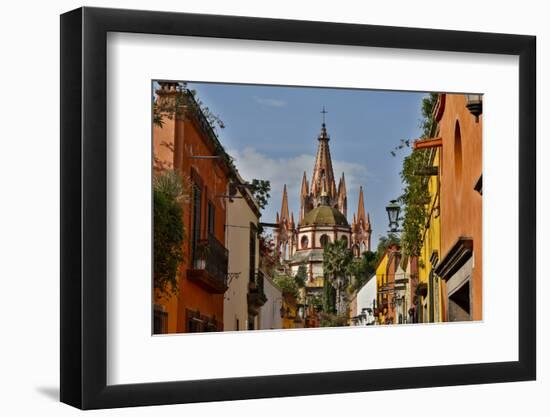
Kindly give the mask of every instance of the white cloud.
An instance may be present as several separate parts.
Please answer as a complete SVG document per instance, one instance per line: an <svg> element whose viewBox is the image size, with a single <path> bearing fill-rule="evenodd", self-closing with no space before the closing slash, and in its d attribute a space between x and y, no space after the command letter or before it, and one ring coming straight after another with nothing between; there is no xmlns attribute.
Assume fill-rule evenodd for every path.
<svg viewBox="0 0 550 417"><path fill-rule="evenodd" d="M229 150L229 154L235 159L235 163L242 177L249 181L254 178L270 180L271 184L271 198L262 218L266 222L275 221L275 213L280 210L283 187L286 183L289 200L289 208L294 211L295 218L298 222L299 200L299 194L304 170L310 183L315 160L314 155L303 154L288 158L272 158L251 147L247 147L242 150ZM365 186L371 177L364 165L353 162L338 160L333 160L333 166L337 185L342 172L345 172L346 187L348 192L348 219L355 208L359 187L361 185Z"/></svg>
<svg viewBox="0 0 550 417"><path fill-rule="evenodd" d="M283 100L274 98L268 98L254 97L254 100L259 104L271 107L285 107L287 104L287 102Z"/></svg>

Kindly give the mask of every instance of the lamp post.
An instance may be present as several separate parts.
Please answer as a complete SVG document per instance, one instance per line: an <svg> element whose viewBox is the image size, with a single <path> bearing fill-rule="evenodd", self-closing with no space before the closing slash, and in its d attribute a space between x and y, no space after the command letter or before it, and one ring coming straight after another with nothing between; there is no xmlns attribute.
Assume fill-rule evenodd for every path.
<svg viewBox="0 0 550 417"><path fill-rule="evenodd" d="M479 115L482 114L482 95L480 94L467 94L465 95L466 99L466 106L472 115L476 116L475 117L476 122L480 121L479 120Z"/></svg>
<svg viewBox="0 0 550 417"><path fill-rule="evenodd" d="M304 328L307 327L307 310L309 306L308 302L307 297L308 296L304 295L304 303L300 306L299 311L299 315L302 320L303 320L304 324Z"/></svg>
<svg viewBox="0 0 550 417"><path fill-rule="evenodd" d="M397 202L397 200L391 200L389 205L386 208L387 214L388 212L389 224L390 232L394 233L399 231L398 230L398 223L400 210L400 206Z"/></svg>

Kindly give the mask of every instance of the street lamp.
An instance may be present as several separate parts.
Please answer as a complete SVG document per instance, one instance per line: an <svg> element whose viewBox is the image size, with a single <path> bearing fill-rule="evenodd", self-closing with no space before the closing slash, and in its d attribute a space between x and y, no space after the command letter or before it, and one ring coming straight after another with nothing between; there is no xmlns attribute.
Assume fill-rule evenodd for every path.
<svg viewBox="0 0 550 417"><path fill-rule="evenodd" d="M306 327L307 315L307 310L309 306L309 305L307 302L307 298L305 298L304 303L299 305L298 314L300 318L304 321L304 327Z"/></svg>
<svg viewBox="0 0 550 417"><path fill-rule="evenodd" d="M482 95L480 94L467 94L465 95L466 99L466 106L472 115L476 116L475 117L476 122L480 121L479 120L479 116L482 112Z"/></svg>
<svg viewBox="0 0 550 417"><path fill-rule="evenodd" d="M386 208L387 214L388 212L389 224L390 232L397 232L398 230L398 222L400 210L400 206L397 202L397 200L391 200L389 205Z"/></svg>

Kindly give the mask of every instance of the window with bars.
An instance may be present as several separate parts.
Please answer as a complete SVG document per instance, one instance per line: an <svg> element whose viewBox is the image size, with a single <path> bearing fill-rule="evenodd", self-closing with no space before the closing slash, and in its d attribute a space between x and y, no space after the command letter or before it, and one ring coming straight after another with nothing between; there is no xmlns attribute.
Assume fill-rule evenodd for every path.
<svg viewBox="0 0 550 417"><path fill-rule="evenodd" d="M210 201L208 201L207 208L207 230L210 235L214 235L215 231L215 208L214 204Z"/></svg>
<svg viewBox="0 0 550 417"><path fill-rule="evenodd" d="M197 247L201 237L202 206L202 182L200 178L196 172L192 171L193 192L192 199L192 213L193 219L192 218L191 244L193 262L197 260Z"/></svg>

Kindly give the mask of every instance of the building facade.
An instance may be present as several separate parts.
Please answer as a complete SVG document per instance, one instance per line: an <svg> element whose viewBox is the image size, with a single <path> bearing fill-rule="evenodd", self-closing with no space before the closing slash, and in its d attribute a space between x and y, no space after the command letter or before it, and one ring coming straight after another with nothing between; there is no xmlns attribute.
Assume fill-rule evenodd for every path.
<svg viewBox="0 0 550 417"><path fill-rule="evenodd" d="M280 288L276 286L270 277L266 274L264 274L264 289L266 297L266 303L261 307L259 315L259 329L263 330L276 329L283 329L283 322L282 315L284 315L283 298L283 294Z"/></svg>
<svg viewBox="0 0 550 417"><path fill-rule="evenodd" d="M438 124L437 136L442 140L441 175L444 179L441 184L441 258L435 270L436 274L442 279L445 298L445 312L447 321L482 320L482 133L483 118L481 114L474 116L468 108L466 95L450 95L440 94L436 106L435 117Z"/></svg>
<svg viewBox="0 0 550 417"><path fill-rule="evenodd" d="M446 321L446 312L444 289L444 283L435 271L439 263L441 254L441 191L442 175L441 168L442 142L440 138L417 141L414 146L415 151L425 150L425 165L422 173L427 184L429 201L426 207L427 217L422 234L422 246L417 261L419 265L418 272L418 284L416 288L415 322L429 323Z"/></svg>
<svg viewBox="0 0 550 417"><path fill-rule="evenodd" d="M379 261L376 270L377 292L377 307L376 314L379 324L400 324L405 322L407 306L405 304L406 294L408 287L409 278L401 266L402 256L400 246L396 244L393 244L388 247Z"/></svg>
<svg viewBox="0 0 550 417"><path fill-rule="evenodd" d="M388 275L388 249L387 249L379 260L375 270L377 285L377 295L375 315L379 324L386 324L386 319L389 314L389 308L391 281Z"/></svg>
<svg viewBox="0 0 550 417"><path fill-rule="evenodd" d="M258 320L258 311L264 300L262 288L258 287L259 259L258 225L260 214L259 207L241 177L236 174L236 179L231 188L231 201L227 203L226 218L226 244L229 253L228 262L228 288L224 297L224 331L234 331L256 329L260 328Z"/></svg>
<svg viewBox="0 0 550 417"><path fill-rule="evenodd" d="M352 304L353 308L350 310L351 324L356 326L367 325L373 325L377 323L377 318L375 314L377 294L377 281L376 274L372 274L368 279L356 293L352 300Z"/></svg>
<svg viewBox="0 0 550 417"><path fill-rule="evenodd" d="M282 315L282 328L287 329L302 328L303 326L298 313L298 308L299 301L296 295L287 292L283 292L282 297L283 295Z"/></svg>
<svg viewBox="0 0 550 417"><path fill-rule="evenodd" d="M428 218L423 234L423 241L418 270L419 280L416 292L418 299L416 317L419 322L431 322L481 320L482 316L482 155L482 115L470 112L465 94L439 94L434 108L433 117L436 123L432 138L418 140L414 146L415 151L424 150L426 157L426 172L430 201L427 208Z"/></svg>
<svg viewBox="0 0 550 417"><path fill-rule="evenodd" d="M177 83L162 82L156 92L156 104L166 110L161 125L153 124L153 171L155 175L167 170L174 170L188 181L190 198L183 203L183 221L186 237L183 246L184 260L178 271L178 295L167 296L154 292L154 333L179 333L223 330L224 306L224 294L227 289L228 253L225 243L227 201L222 197L227 194L229 181L234 177L234 171L216 135L191 94L179 92Z"/></svg>

